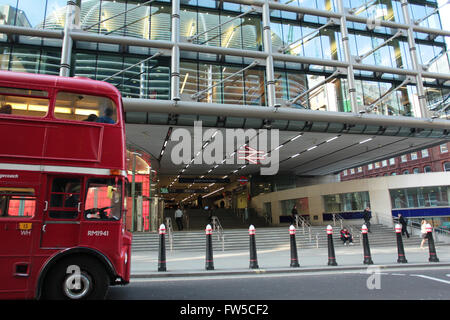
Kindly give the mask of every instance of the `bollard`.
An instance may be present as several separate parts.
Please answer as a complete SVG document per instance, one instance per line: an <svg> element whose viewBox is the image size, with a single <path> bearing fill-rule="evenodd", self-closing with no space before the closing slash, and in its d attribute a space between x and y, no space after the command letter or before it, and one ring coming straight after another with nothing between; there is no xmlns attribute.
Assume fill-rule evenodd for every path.
<svg viewBox="0 0 450 320"><path fill-rule="evenodd" d="M333 233L333 229L331 225L328 225L327 227L328 247L328 265L333 266L337 266L337 262L336 261L334 245L333 240L333 236L332 238Z"/></svg>
<svg viewBox="0 0 450 320"><path fill-rule="evenodd" d="M212 239L212 228L210 224L209 223L206 227L205 231L206 235L206 261L205 266L206 270L214 270L213 256Z"/></svg>
<svg viewBox="0 0 450 320"><path fill-rule="evenodd" d="M373 264L373 262L371 256L369 243L368 236L368 229L366 225L364 223L361 230L363 238L364 259L363 264Z"/></svg>
<svg viewBox="0 0 450 320"><path fill-rule="evenodd" d="M296 234L296 229L292 224L289 229L290 237L290 242L291 256L291 260L290 267L299 267L298 257L297 250L295 234Z"/></svg>
<svg viewBox="0 0 450 320"><path fill-rule="evenodd" d="M429 247L429 262L439 262L439 260L436 254L436 253L433 236L432 233L432 226L429 224L426 225L428 243Z"/></svg>
<svg viewBox="0 0 450 320"><path fill-rule="evenodd" d="M250 268L253 269L259 269L259 268L257 260L257 255L255 239L255 227L252 225L251 224L249 228L250 248Z"/></svg>
<svg viewBox="0 0 450 320"><path fill-rule="evenodd" d="M407 261L405 255L404 249L401 232L402 232L402 227L400 224L396 224L395 226L395 230L397 239L398 257L397 263L407 263Z"/></svg>
<svg viewBox="0 0 450 320"><path fill-rule="evenodd" d="M166 271L166 260L165 237L166 229L164 224L161 224L159 230L160 239L159 246L158 266L158 271Z"/></svg>

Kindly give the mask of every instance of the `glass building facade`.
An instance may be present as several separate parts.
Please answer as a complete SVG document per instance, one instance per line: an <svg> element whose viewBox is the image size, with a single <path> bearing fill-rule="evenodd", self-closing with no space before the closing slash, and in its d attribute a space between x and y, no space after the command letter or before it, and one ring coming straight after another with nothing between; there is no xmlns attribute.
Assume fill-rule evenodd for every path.
<svg viewBox="0 0 450 320"><path fill-rule="evenodd" d="M408 18L402 10L401 1L387 0L364 1L360 0L283 0L278 2L284 10L275 10L275 2L271 2L270 18L265 23L261 6L254 7L233 2L205 0L180 0L179 7L178 35L181 43L224 49L224 54L180 48L178 70L173 70L170 52L148 60L160 49L149 45L118 44L107 41L98 42L75 40L70 55L70 75L109 81L120 90L124 97L147 99L171 99L171 85L173 74L177 73L179 96L181 100L226 104L271 106L271 89L278 104L302 96L289 106L295 108L329 111L352 112L371 107L371 113L386 115L423 116L419 101L421 97L430 111L442 111L440 117L448 119L450 96L448 36L435 30L442 30L437 1L407 1ZM113 37L121 37L173 43L172 3L168 1L115 1L79 0L73 30ZM45 74L59 74L63 39L0 33L0 69ZM63 30L66 22L67 0L1 0L0 5L0 24L46 30ZM126 121L139 123L152 122L146 113L129 113ZM273 53L273 76L269 71L264 58L257 60L254 53ZM414 30L409 37L407 19L422 32ZM421 87L414 81L404 82L407 76L422 79ZM346 71L330 77L341 65ZM243 71L255 59L261 63ZM236 55L228 54L228 49L238 50ZM265 30L270 30L270 39L265 38ZM416 57L410 51L414 44ZM288 57L300 57L305 59L297 60ZM358 63L354 62L355 57L362 60Z"/></svg>

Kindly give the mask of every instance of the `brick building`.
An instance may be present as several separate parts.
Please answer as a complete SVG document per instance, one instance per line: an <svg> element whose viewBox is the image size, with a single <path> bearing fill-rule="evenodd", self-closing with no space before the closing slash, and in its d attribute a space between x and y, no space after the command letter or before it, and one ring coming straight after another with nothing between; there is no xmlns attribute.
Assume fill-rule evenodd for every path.
<svg viewBox="0 0 450 320"><path fill-rule="evenodd" d="M345 170L340 173L341 181L391 175L412 174L434 172L450 171L450 143L445 143L440 145L414 152L372 163L362 166Z"/></svg>

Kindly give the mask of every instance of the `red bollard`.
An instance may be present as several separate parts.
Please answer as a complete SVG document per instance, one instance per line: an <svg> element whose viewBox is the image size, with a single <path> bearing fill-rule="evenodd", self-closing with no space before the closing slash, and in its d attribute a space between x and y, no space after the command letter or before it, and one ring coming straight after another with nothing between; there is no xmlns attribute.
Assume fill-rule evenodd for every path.
<svg viewBox="0 0 450 320"><path fill-rule="evenodd" d="M327 228L328 248L328 265L333 266L337 266L337 264L335 254L333 239L332 237L333 233L333 229L331 225L328 225Z"/></svg>
<svg viewBox="0 0 450 320"><path fill-rule="evenodd" d="M401 232L402 232L402 227L400 224L396 224L395 226L395 230L397 239L398 257L397 263L407 263L407 261L405 255L404 249Z"/></svg>
<svg viewBox="0 0 450 320"><path fill-rule="evenodd" d="M212 239L212 228L210 224L209 223L206 227L205 231L206 235L206 261L205 266L206 270L214 270L213 256Z"/></svg>
<svg viewBox="0 0 450 320"><path fill-rule="evenodd" d="M299 267L298 256L297 252L296 239L295 240L296 229L292 224L289 229L290 237L290 242L291 256L291 260L290 267Z"/></svg>
<svg viewBox="0 0 450 320"><path fill-rule="evenodd" d="M363 238L364 259L363 264L373 264L372 257L371 259L371 254L369 245L368 234L368 229L366 225L364 223L361 230Z"/></svg>
<svg viewBox="0 0 450 320"><path fill-rule="evenodd" d="M164 224L161 224L159 230L160 239L159 246L158 268L158 271L166 271L166 262L165 243L165 239L166 229Z"/></svg>
<svg viewBox="0 0 450 320"><path fill-rule="evenodd" d="M255 239L255 227L252 225L251 224L249 228L250 248L250 266L248 266L252 269L259 269L257 258L256 246Z"/></svg>
<svg viewBox="0 0 450 320"><path fill-rule="evenodd" d="M439 260L437 256L432 233L432 226L429 224L426 225L428 243L429 247L429 262L439 262Z"/></svg>

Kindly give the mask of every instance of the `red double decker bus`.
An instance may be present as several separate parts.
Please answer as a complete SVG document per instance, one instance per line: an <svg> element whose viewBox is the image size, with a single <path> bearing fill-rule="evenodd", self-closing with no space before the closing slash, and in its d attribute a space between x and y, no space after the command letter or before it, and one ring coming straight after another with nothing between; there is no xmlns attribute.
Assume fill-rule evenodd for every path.
<svg viewBox="0 0 450 320"><path fill-rule="evenodd" d="M71 78L0 71L0 298L97 299L104 298L110 285L128 283L130 275L131 234L125 230L126 190L126 157L125 134L121 96L117 89L109 84L85 78Z"/></svg>

